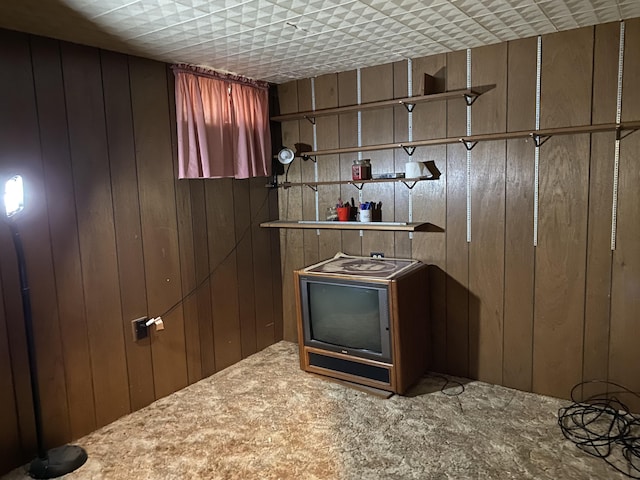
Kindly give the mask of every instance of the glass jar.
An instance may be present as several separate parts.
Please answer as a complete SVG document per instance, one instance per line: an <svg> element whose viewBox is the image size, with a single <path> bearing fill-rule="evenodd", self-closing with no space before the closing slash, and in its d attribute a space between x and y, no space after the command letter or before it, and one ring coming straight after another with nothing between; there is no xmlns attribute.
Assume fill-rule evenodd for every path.
<svg viewBox="0 0 640 480"><path fill-rule="evenodd" d="M362 159L358 160L354 160L352 167L352 180L367 180L371 179L371 164L369 159Z"/></svg>

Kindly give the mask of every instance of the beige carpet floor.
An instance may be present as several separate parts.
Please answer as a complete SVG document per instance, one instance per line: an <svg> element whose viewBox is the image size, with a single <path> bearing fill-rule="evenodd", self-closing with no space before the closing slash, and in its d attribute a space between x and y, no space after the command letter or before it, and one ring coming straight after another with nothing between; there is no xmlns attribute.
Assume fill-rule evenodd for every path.
<svg viewBox="0 0 640 480"><path fill-rule="evenodd" d="M465 381L464 392L457 396L449 396L440 391L443 381L436 377L426 377L407 395L385 399L300 371L296 344L280 342L216 374L84 437L75 442L87 450L90 459L83 467L63 478L104 480L167 479L355 479L611 479L626 478L600 460L586 455L565 439L557 426L557 410L568 402L474 381ZM16 480L28 478L23 467L4 476L1 480ZM454 394L462 389L451 385L445 392Z"/></svg>

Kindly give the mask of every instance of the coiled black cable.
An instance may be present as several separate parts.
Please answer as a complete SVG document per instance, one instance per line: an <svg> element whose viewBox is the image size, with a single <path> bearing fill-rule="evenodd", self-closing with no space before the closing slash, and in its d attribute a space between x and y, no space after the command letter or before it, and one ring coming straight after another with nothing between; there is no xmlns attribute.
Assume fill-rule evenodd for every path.
<svg viewBox="0 0 640 480"><path fill-rule="evenodd" d="M558 423L564 436L586 453L602 459L617 471L630 478L640 479L640 415L632 414L626 404L621 401L618 396L623 395L640 399L640 395L617 383L600 380L582 382L574 386L571 391L572 404L559 410L558 415ZM580 400L576 399L576 395L586 385L600 385L603 391Z"/></svg>

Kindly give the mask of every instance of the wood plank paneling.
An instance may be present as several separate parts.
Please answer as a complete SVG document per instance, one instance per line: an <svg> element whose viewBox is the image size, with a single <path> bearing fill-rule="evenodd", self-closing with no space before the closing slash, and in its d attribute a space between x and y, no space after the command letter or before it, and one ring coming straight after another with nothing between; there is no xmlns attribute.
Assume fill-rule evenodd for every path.
<svg viewBox="0 0 640 480"><path fill-rule="evenodd" d="M254 283L253 246L251 223L251 212L250 183L248 179L233 181L233 199L235 226L235 237L237 245L237 252L236 257L238 277L237 288L238 307L241 341L241 357L245 358L257 351L256 324L256 303L254 294L256 287Z"/></svg>
<svg viewBox="0 0 640 480"><path fill-rule="evenodd" d="M69 145L66 127L66 111L59 45L56 41L33 37L31 41L31 50L38 115L51 239L51 249L55 274L60 330L64 359L64 380L66 384L70 434L75 439L93 430L96 424L94 402L87 403L86 398L93 398L94 393L91 374L87 326L83 313L85 306L82 285L80 258Z"/></svg>
<svg viewBox="0 0 640 480"><path fill-rule="evenodd" d="M155 398L154 393L150 343L149 338L135 343L130 333L132 320L147 315L146 287L145 282L135 152L129 83L128 60L126 56L102 51L101 58L103 83L105 102L105 117L109 150L118 268L124 338L127 360L127 367L131 408L135 410L150 404Z"/></svg>
<svg viewBox="0 0 640 480"><path fill-rule="evenodd" d="M507 132L535 129L536 97L537 37L518 40L508 42L508 74L507 109Z"/></svg>
<svg viewBox="0 0 640 480"><path fill-rule="evenodd" d="M350 71L338 74L338 106L357 104L357 73L354 69ZM357 113L339 114L339 147L350 147L358 145L357 127L358 123ZM363 255L362 244L362 240L358 231L342 231L342 246L341 251L348 254L357 255ZM357 159L357 154L351 153L349 154L340 154L339 158L340 166L340 180L348 180L352 178L352 170L353 160ZM357 193L353 187L348 185L340 185L340 195L343 201L349 201L351 197L357 198Z"/></svg>
<svg viewBox="0 0 640 480"><path fill-rule="evenodd" d="M8 471L15 466L16 463L26 461L27 457L20 449L20 434L18 428L18 421L17 408L14 395L14 381L11 366L11 361L8 336L7 331L7 324L4 312L4 301L0 295L0 402L3 406L0 416L0 448L3 454L0 458L0 472ZM0 288L3 286L0 278Z"/></svg>
<svg viewBox="0 0 640 480"><path fill-rule="evenodd" d="M202 376L207 377L216 372L214 349L214 343L212 313L208 242L207 211L205 196L205 180L194 179L188 181L190 189L191 216L196 280L197 284L197 289L195 294L198 308L198 331L200 342L200 352Z"/></svg>
<svg viewBox="0 0 640 480"><path fill-rule="evenodd" d="M470 295L482 300L470 303L469 320L469 355L470 375L481 380L498 384L502 383L503 359L504 267L506 140L478 143L471 152L471 240L469 254L469 285ZM482 96L472 105L472 133L506 132L507 79L507 43L474 49L472 53L472 69L471 76L475 84L496 86Z"/></svg>
<svg viewBox="0 0 640 480"><path fill-rule="evenodd" d="M461 145L451 145L447 147L447 210L446 261L447 283L446 287L447 311L447 372L463 376L468 375L469 348L469 326L468 251L466 217L466 149ZM466 52L447 53L447 89L452 90L466 87ZM447 101L447 135L465 135L466 110L460 101Z"/></svg>
<svg viewBox="0 0 640 480"><path fill-rule="evenodd" d="M237 313L238 269L256 285L265 285L265 292L250 286L248 294L267 310L262 334L245 327L261 349L282 337L282 301L273 302L281 293L279 245L271 232L262 232L257 223L277 216L277 195L264 188L265 178L252 181L250 189L238 187L234 198L231 179L221 198L205 198L205 183L210 193L218 188L218 180L176 180L177 160L173 99L173 78L164 64L0 29L0 59L13 68L0 72L0 146L0 175L23 173L26 183L28 203L20 221L30 276L44 418L45 445L49 447L69 442L123 415L215 371L217 358L222 368L241 358L239 318ZM4 407L0 413L0 474L29 459L36 449L25 339L15 254L7 228L0 230L0 363L0 402ZM210 263L220 262L225 241L230 252L235 246L235 211L245 226L256 215L250 229L270 239L248 251L252 266L234 260L216 272L216 288L209 288ZM146 340L132 342L130 321L137 316L161 314L175 304L176 308L164 317L166 329ZM228 220L220 223L215 213L220 204ZM216 310L215 325L219 338L214 346L212 304ZM224 307L235 296L235 310Z"/></svg>
<svg viewBox="0 0 640 480"><path fill-rule="evenodd" d="M640 172L637 161L637 153L640 149L640 135L636 132L621 140L620 163L620 183L619 187L616 247L613 257L611 326L609 366L609 379L626 386L634 391L640 391L640 360L637 339L640 323L638 313L640 309L640 296L637 289L640 284L640 190ZM640 18L626 22L622 109L622 121L640 118L640 93L636 87L640 82L640 53L636 47L640 41ZM640 402L636 399L624 397L634 412L640 412Z"/></svg>
<svg viewBox="0 0 640 480"><path fill-rule="evenodd" d="M260 228L260 223L269 219L269 196L276 196L276 190L265 189L266 179L261 177L250 180L250 200L253 274L255 305L255 323L256 345L258 351L275 342L275 303L281 304L281 293L279 289L275 290L274 279L272 273L271 248L272 238L269 229Z"/></svg>
<svg viewBox="0 0 640 480"><path fill-rule="evenodd" d="M609 343L602 340L609 337L610 329L612 253L610 249L611 233L615 133L599 133L591 135L591 143L586 278L583 366L583 380L606 379L608 375ZM616 119L616 108L619 32L621 27L616 22L595 27L593 96L592 123L613 123ZM587 395L601 393L601 385L585 386L582 394Z"/></svg>
<svg viewBox="0 0 640 480"><path fill-rule="evenodd" d="M504 302L503 385L529 391L532 385L532 362L534 291L534 264L535 254L533 234L534 196L534 145L530 139L507 140L505 217ZM535 127L536 70L537 38L508 42L508 72L507 131L515 131Z"/></svg>
<svg viewBox="0 0 640 480"><path fill-rule="evenodd" d="M304 266L315 263L319 260L319 236L315 230L306 230L302 231L303 241ZM307 111L313 110L313 105L312 98L314 94L314 89L311 79L306 79L297 82L297 97L298 108ZM301 187L302 213L301 219L308 220L316 220L316 192L309 188L305 187ZM313 138L314 125L310 121L303 119L298 122L298 141L313 148L314 143ZM294 161L300 163L299 168L302 181L315 181L316 175L317 164L310 160L297 159ZM325 161L324 157L319 159L320 162Z"/></svg>
<svg viewBox="0 0 640 480"><path fill-rule="evenodd" d="M198 302L197 294L198 288L195 260L193 219L190 187L192 182L178 180L177 135L175 122L171 121L170 135L172 148L173 171L175 182L177 216L178 228L178 237L180 253L181 280L183 296L184 328L188 382L193 383L203 378L202 369L202 356L199 325ZM175 92L175 78L171 70L167 68L166 72L168 91L167 99L170 119L176 118Z"/></svg>
<svg viewBox="0 0 640 480"><path fill-rule="evenodd" d="M304 265L304 237L301 231L293 229L288 229L280 231L280 249L282 253L282 268L281 272L282 284L283 318L283 339L296 342L297 336L295 301L295 295L293 283L293 271ZM279 219L302 220L302 189L307 187L293 187L279 191ZM298 85L296 81L277 86L280 102L280 114L298 111ZM282 123L282 130L283 144L292 148L299 142L299 121L291 121ZM297 160L290 164L289 168L285 166L286 178L292 182L301 182L301 162Z"/></svg>
<svg viewBox="0 0 640 480"><path fill-rule="evenodd" d="M165 330L159 332L151 331L151 339L155 397L160 398L185 386L188 382L185 349L184 326L180 272L173 161L167 94L167 83L164 64L132 57L129 64L130 71L133 120L137 158L141 222L147 294L147 311L149 316L163 315Z"/></svg>
<svg viewBox="0 0 640 480"><path fill-rule="evenodd" d="M412 193L404 184L398 183L393 185L394 219L398 222L409 222L409 198ZM393 98L403 98L408 96L408 61L393 62ZM393 141L400 143L408 141L408 111L403 105L393 107ZM393 256L399 258L412 258L412 240L407 232L395 232L393 240ZM405 163L412 158L402 149L394 149L393 154L393 172L405 172ZM412 96L417 94L412 91Z"/></svg>
<svg viewBox="0 0 640 480"><path fill-rule="evenodd" d="M507 141L506 191L504 283L503 381L505 386L530 391L532 387L534 284L534 270L535 254L533 232L534 198L534 146L530 140L515 139ZM509 109L509 118L513 116Z"/></svg>
<svg viewBox="0 0 640 480"><path fill-rule="evenodd" d="M393 98L394 93L393 82L393 63L379 66L361 69L361 86L362 102L365 103ZM394 108L390 107L382 109L362 112L362 145L369 145L379 143L391 143L394 139L393 125L394 121ZM382 203L382 221L395 221L394 185L390 183L381 183L377 184L367 184L363 190L362 202L369 202ZM392 232L372 231L365 231L362 237L362 254L366 256L373 252L382 252L387 256L392 258L395 254L394 240L396 235ZM362 158L370 158L373 173L386 173L395 171L394 162L394 153L390 150L363 153ZM354 195L357 204L358 196Z"/></svg>
<svg viewBox="0 0 640 480"><path fill-rule="evenodd" d="M129 412L130 404L123 329L121 319L121 301L118 281L116 244L105 120L100 60L98 50L62 43L62 59L75 196L78 221L79 243L82 262L82 274L90 350L97 425L102 426Z"/></svg>
<svg viewBox="0 0 640 480"><path fill-rule="evenodd" d="M207 206L207 218L209 246L209 270L211 274L211 292L215 357L216 371L221 370L242 359L238 293L238 284L237 259L235 229L233 183L232 179L216 179L205 184L205 191Z"/></svg>
<svg viewBox="0 0 640 480"><path fill-rule="evenodd" d="M334 74L317 77L315 81L316 95L316 108L320 109L338 107L338 77ZM339 148L339 130L338 115L326 117L321 117L316 120L317 141L319 149ZM337 231L321 230L319 240L318 258L322 260L334 256L341 248L341 233ZM330 155L318 159L318 173L320 181L334 180L340 171L340 159L338 155ZM340 195L340 185L328 185L319 190L319 211L321 220L326 219L326 210L336 204Z"/></svg>
<svg viewBox="0 0 640 480"><path fill-rule="evenodd" d="M28 173L27 177L32 189L40 193L33 195L29 195L28 199L35 203L28 208L33 208L32 226L20 229L26 249L32 250L28 258L29 283L34 323L33 329L41 335L36 337L36 348L38 359L38 371L43 418L46 419L47 428L43 428L44 443L51 446L63 443L70 433L66 387L64 376L64 363L57 305L55 280L51 251L37 248L37 242L51 243L46 197L54 197L55 193L45 196L45 184L43 164L44 157L35 155L21 166ZM34 66L32 52L32 65L34 75L38 73ZM38 132L34 129L33 134L35 139ZM45 72L40 78L45 77L49 72ZM41 156L44 149L41 142ZM37 115L35 107L32 114ZM31 89L27 95L33 95ZM54 72L59 75L59 68Z"/></svg>
<svg viewBox="0 0 640 480"><path fill-rule="evenodd" d="M540 177L538 246L536 250L533 362L533 388L535 392L564 397L568 395L571 387L582 379L582 364L586 242L588 206L589 134L567 137L557 137L544 144L540 157ZM589 123L591 114L591 72L593 61L593 32L590 28L543 36L541 110L541 124L543 128L561 125L571 125Z"/></svg>
<svg viewBox="0 0 640 480"><path fill-rule="evenodd" d="M7 178L19 172L23 175L26 192L31 189L31 177L38 175L30 169L23 169L22 164L33 167L33 159L39 159L37 127L37 121L34 114L33 81L29 56L29 41L28 36L2 30L0 34L0 60L6 65L12 65L11 71L4 69L0 75L3 108L0 117L0 159L2 163L1 178ZM14 388L10 394L15 396L18 424L24 449L30 457L35 451L36 446L25 330L20 299L19 277L14 246L9 229L5 227L0 230L1 272L7 329L14 382ZM35 195L40 201L34 206L43 205L41 191L34 190ZM29 217L20 221L20 228ZM33 268L30 259L28 269ZM31 212L28 207L25 213Z"/></svg>
<svg viewBox="0 0 640 480"><path fill-rule="evenodd" d="M431 369L440 372L446 371L447 326L446 305L446 214L447 202L446 189L447 177L446 146L419 148L414 155L418 161L433 161L442 174L439 180L418 183L412 191L414 220L430 222L443 231L415 233L412 242L412 257L429 265L431 348ZM447 115L447 106L445 102L424 103L415 108L412 115L414 140L446 137ZM424 93L424 73L434 76L444 83L446 70L446 54L441 54L422 58L413 61L413 76L414 94ZM461 102L459 108L464 108Z"/></svg>

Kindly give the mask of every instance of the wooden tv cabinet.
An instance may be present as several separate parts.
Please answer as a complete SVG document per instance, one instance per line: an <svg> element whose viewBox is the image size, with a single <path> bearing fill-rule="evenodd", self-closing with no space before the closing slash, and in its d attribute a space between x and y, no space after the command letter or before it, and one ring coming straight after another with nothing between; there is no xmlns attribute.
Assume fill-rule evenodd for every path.
<svg viewBox="0 0 640 480"><path fill-rule="evenodd" d="M326 265L329 260L293 272L296 294L298 338L301 368L305 371L335 378L400 394L404 394L427 370L429 353L428 283L427 266L417 261L403 260L412 264L399 272L386 278L372 281L387 285L388 298L391 356L391 362L380 361L312 346L306 345L305 340L300 289L300 276L316 275L322 278L361 279L360 275L320 272L314 271L318 265ZM370 257L347 257L368 259Z"/></svg>

